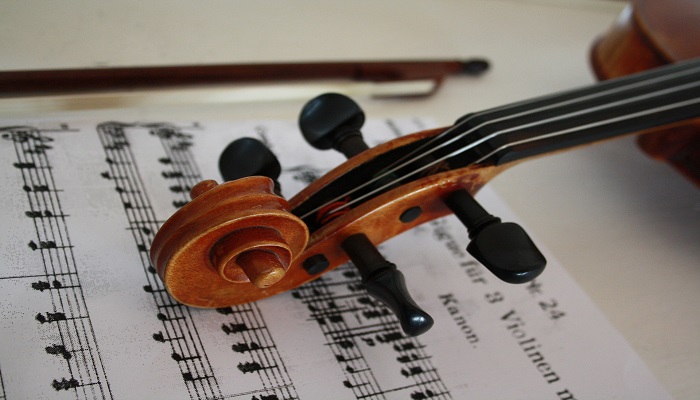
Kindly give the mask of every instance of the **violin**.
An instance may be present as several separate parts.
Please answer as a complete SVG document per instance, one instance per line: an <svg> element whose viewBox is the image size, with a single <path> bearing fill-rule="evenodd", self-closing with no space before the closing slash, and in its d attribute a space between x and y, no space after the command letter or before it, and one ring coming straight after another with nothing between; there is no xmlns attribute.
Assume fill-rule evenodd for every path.
<svg viewBox="0 0 700 400"><path fill-rule="evenodd" d="M499 172L528 159L626 135L682 127L700 120L700 59L695 58L609 79L594 85L469 114L458 119L452 126L418 132L368 149L360 131L365 115L356 103L343 95L328 93L311 100L303 108L298 122L303 136L314 148L339 150L349 159L288 200L281 197L275 180L281 169L277 160L262 143L246 138L234 142L223 151L219 166L226 183L204 180L191 189L192 200L167 219L153 239L149 257L170 294L181 303L198 307L222 307L256 301L297 287L350 260L358 269L368 293L388 306L396 315L406 335L418 335L428 330L434 322L409 296L402 272L379 252L375 246L409 229L449 214L455 214L465 226L470 238L467 251L502 281L513 283L529 282L543 272L546 261L522 227L493 217L472 196ZM597 49L610 48L609 42L600 41Z"/></svg>

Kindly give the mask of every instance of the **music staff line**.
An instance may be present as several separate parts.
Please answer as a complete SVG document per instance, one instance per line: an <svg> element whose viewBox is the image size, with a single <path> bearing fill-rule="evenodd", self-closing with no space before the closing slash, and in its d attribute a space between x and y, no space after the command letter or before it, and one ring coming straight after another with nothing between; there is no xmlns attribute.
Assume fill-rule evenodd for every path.
<svg viewBox="0 0 700 400"><path fill-rule="evenodd" d="M235 319L235 323L247 327L234 333L241 334L244 343L250 346L254 343L259 347L255 350L248 351L252 359L249 363L238 364L238 369L245 374L249 372L258 372L263 383L264 390L280 391L284 399L298 399L293 385L275 344L267 328L257 304L248 304L220 309L219 312ZM151 134L159 137L166 155L165 159L158 160L171 169L162 172L162 176L170 180L175 180L175 184L169 186L170 192L179 199L175 200L173 204L186 204L189 200L189 189L201 180L201 175L190 149L192 145L192 136L178 131L173 131L168 127L151 130ZM173 167L185 167L180 170ZM183 141L174 143L178 139ZM232 333L224 330L228 335Z"/></svg>
<svg viewBox="0 0 700 400"><path fill-rule="evenodd" d="M36 139L21 141L21 153L31 155L31 161L24 159L13 165L22 170L25 183L23 188L27 194L28 201L30 205L31 213L37 208L43 208L55 215L63 215L57 211L58 198L50 195L50 190L42 190L34 193L26 191L25 187L54 187L53 176L45 153L46 147L39 151L33 150L29 147L34 140L45 141L40 132L36 131ZM47 278L67 275L63 271L64 265L68 267L73 260L69 260L67 252L58 253L55 257L51 252L45 254L42 250L55 249L59 251L72 248L72 245L58 245L54 242L58 239L59 243L64 243L67 238L67 232L63 232L62 227L57 225L61 223L65 228L65 217L57 221L49 221L48 225L42 221L40 230L38 222L34 220L35 229L39 239L41 254L44 266L51 266L51 272L45 270ZM54 309L72 309L69 297L65 299L61 296L57 296L60 303L58 308L54 303ZM81 316L77 317L42 320L41 314L37 314L37 320L42 323L46 322L82 320ZM63 332L59 325L59 335L63 343L67 337L70 342L71 347L75 347L73 335L68 332ZM77 335L78 346L82 347L81 335ZM84 380L81 371L77 368L80 381ZM77 314L81 315L80 303L76 302L78 307ZM71 286L79 287L71 278ZM69 373L73 376L73 368L69 365ZM46 239L41 241L42 232ZM69 274L69 276L77 276L77 274ZM64 300L69 303L64 305Z"/></svg>
<svg viewBox="0 0 700 400"><path fill-rule="evenodd" d="M130 223L129 229L134 237L143 263L147 266L147 284L143 286L146 291L152 293L157 300L159 310L168 310L159 312L158 318L164 323L164 330L154 335L154 340L165 342L183 342L172 338L188 338L190 317L177 305L173 303L158 280L151 279L155 273L147 258L147 250L150 245L151 233L157 229L158 225L140 180L135 183L132 170L138 168L133 156L129 157L130 147L122 128L121 132L108 131L111 136L119 136L119 146L106 146L105 152L110 170L103 178L112 179L121 190L117 190ZM183 172L162 172L164 179L198 179L199 174L192 159L181 159L180 152L187 155L188 143L171 143L171 139L178 137L177 133L158 131L160 128L149 127L150 132L160 138L167 156L160 159L161 164L171 166L188 166L188 170ZM273 386L282 387L291 387L290 378L280 380L269 374L268 369L277 368L281 360L278 355L272 364L273 359L268 360L272 367L258 369L259 362L255 361L242 366L267 375ZM173 349L172 358L182 363L196 360L202 355L206 357L205 353L191 352L192 348L182 347L182 343L178 343ZM182 181L170 186L171 191L176 198L173 202L174 207L187 203L186 190L188 183ZM183 372L183 377L186 382L200 381L200 376L193 373ZM295 393L282 394L286 400L296 398ZM261 346L260 352L270 351L274 346ZM106 126L102 124L103 132ZM260 343L264 343L261 337Z"/></svg>
<svg viewBox="0 0 700 400"><path fill-rule="evenodd" d="M114 181L116 187L124 190L114 190L122 203L129 227L137 227L142 229L129 229L137 247L147 284L157 290L151 293L157 306L173 304L172 312L183 318L160 318L165 336L169 338L176 337L183 339L170 341L171 353L186 354L188 359L177 364L191 398L202 397L218 398L221 394L219 385L207 360L202 359L203 348L200 337L191 333L195 328L190 325L189 310L173 301L167 294L161 291L162 285L155 275L155 271L150 264L147 252L139 250L149 248L151 237L144 233L143 227L147 227L149 232L155 232L159 225L144 223L144 221L158 221L145 193L145 187L134 161L134 157L124 131L125 125L116 123L105 123L96 127L104 150L109 171L101 177ZM115 146L110 144L116 140L121 145Z"/></svg>
<svg viewBox="0 0 700 400"><path fill-rule="evenodd" d="M327 345L334 349L338 363L345 367L345 373L348 378L346 386L352 388L358 399L374 398L381 399L387 393L404 390L417 390L410 396L418 398L452 398L429 361L431 357L424 353L424 346L418 343L417 338L405 338L388 312L375 312L374 309L383 307L367 297L366 293L360 292L361 282L349 265L340 267L335 271L297 290L297 298L310 307L312 319L317 321L327 339ZM396 359L403 366L400 370L404 377L412 379L416 383L394 388L381 388L365 359L357 339L369 347L397 342L408 343L401 346L394 345L393 350L400 354ZM378 321L368 324L357 316L364 312L371 312L371 318ZM354 316L355 321L361 321L360 326L350 327L345 320L346 315ZM351 292L339 294L333 290L345 287Z"/></svg>
<svg viewBox="0 0 700 400"><path fill-rule="evenodd" d="M48 144L54 140L33 127L13 127L0 130L5 132L2 137L13 141L17 160L13 165L20 173L23 183L22 189L25 194L30 210L25 213L32 221L38 244L32 240L28 244L32 251L38 251L43 264L46 282L52 281L53 289L65 289L59 291L49 290L49 294L53 312L38 313L35 319L42 325L49 322L57 331L61 346L67 354L83 354L83 357L63 357L69 374L69 378L54 379L51 384L55 390L75 390L77 396L82 393L83 398L93 397L98 394L103 398L111 398L111 392L100 357L95 336L89 316L76 267L76 263L68 230L67 215L63 212L59 195L62 191L57 188L50 162L47 154L53 147ZM36 282L29 287L42 293L46 288L44 284L37 287ZM54 345L46 347L47 354L51 354ZM67 281L60 279L67 277Z"/></svg>

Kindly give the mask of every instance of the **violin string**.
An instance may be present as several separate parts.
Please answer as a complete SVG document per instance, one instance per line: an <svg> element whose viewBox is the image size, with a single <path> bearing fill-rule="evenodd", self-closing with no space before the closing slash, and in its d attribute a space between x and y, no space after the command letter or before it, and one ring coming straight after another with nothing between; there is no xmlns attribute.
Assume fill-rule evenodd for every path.
<svg viewBox="0 0 700 400"><path fill-rule="evenodd" d="M534 123L518 126L492 134L473 143L465 149L460 149L437 161L428 164L409 174L394 180L364 195L344 204L337 209L331 210L334 212L352 205L375 193L385 189L400 180L411 176L451 157L473 148L484 142L502 134L516 130L534 126L546 122L542 120ZM678 86L648 94L629 98L622 101L614 102L568 114L562 115L545 120L550 122L607 108L617 105L630 103L645 98L653 97L661 94L679 90ZM438 148L444 147L444 143L419 156L420 157L406 161L377 175L372 179L358 186L338 197L338 199L345 197L385 177L399 169L433 152ZM450 144L457 139L465 136L492 123L514 118L520 115L526 115L540 110L536 109L488 121L468 130L457 137L445 143ZM664 80L657 78L652 80L647 80L643 82L606 91L607 94L616 94L651 83L658 83ZM600 96L600 92L596 94L599 96L591 95L555 104L554 106L560 106L565 103L573 103L583 101L583 98L594 98ZM681 74L673 74L673 77L681 77L696 72L697 68L693 68ZM302 216L304 218L318 211L320 207ZM541 107L548 110L551 106ZM689 84L689 86L697 86L697 84ZM668 75L661 78L669 79ZM483 115L482 112L474 115Z"/></svg>
<svg viewBox="0 0 700 400"><path fill-rule="evenodd" d="M591 100L608 95L636 89L653 84L661 83L671 79L681 78L690 74L696 73L698 66L693 66L694 62L674 64L675 69L667 70L665 74L623 86L605 89L605 87L619 84L621 80L613 81L607 81L597 85L598 91L588 95L576 97L572 99L547 105L487 121L475 127L475 129L480 129L487 125L555 108ZM537 98L526 100L490 109L477 113L469 115L463 120L439 134L430 140L386 167L380 173L393 168L396 164L400 164L451 133L455 129L477 117L483 117L489 114L507 109L529 104L536 101L543 101L576 93L579 88ZM422 157L463 138L474 129L461 133L461 134L428 150L428 153L421 154ZM680 69L688 65L693 68L685 70ZM630 75L629 80L635 77ZM402 164L399 168L406 164Z"/></svg>
<svg viewBox="0 0 700 400"><path fill-rule="evenodd" d="M667 94L672 94L680 91L694 88L700 86L700 81L685 84L670 88L666 88L655 92L643 94L638 96L604 104L565 114L528 123L497 131L478 140L472 143L475 146L488 141L498 136L512 132L566 119L592 113L619 106L624 106L634 102L646 100ZM528 143L535 140L547 138L547 134L529 138ZM501 147L508 148L513 143L509 143ZM489 157L482 157L477 163Z"/></svg>
<svg viewBox="0 0 700 400"><path fill-rule="evenodd" d="M700 98L690 100L666 105L619 117L609 119L564 130L554 132L506 144L489 153L485 156L467 165L467 167L477 164L487 159L499 151L518 145L558 136L579 132L586 129L598 127L613 123L635 118L653 113L666 111L694 104L700 104ZM408 178L422 171L453 157L472 149L479 145L475 142L461 148L434 161L404 175L396 181ZM335 213L342 209L347 208L369 197L386 189L394 183L390 182L350 201L330 211L329 213ZM478 142L483 142L483 139Z"/></svg>
<svg viewBox="0 0 700 400"><path fill-rule="evenodd" d="M378 175L332 200L304 214L301 218L306 218L329 204L354 193L386 177L400 169L454 142L459 139L463 138L487 125L558 107L613 94L618 94L630 90L695 73L700 69L700 64L685 71L671 73L657 77L580 97L487 121L467 130L459 135L428 150L418 157L406 160L406 156L382 170ZM628 98L623 100L581 110L495 132L464 147L456 150L441 158L424 165L413 171L389 182L332 210L333 213L348 207L386 189L398 181L412 176L452 157L458 155L500 135L517 130L592 112L649 98L681 90L684 88L697 86L698 82L663 89L650 93ZM420 148L425 147L439 138L445 136L471 118L484 115L493 111L514 107L514 105L509 105L474 114L467 119L448 129ZM509 147L512 144L507 144L475 162L481 162L497 152ZM530 139L526 139L523 143L531 142L543 138L541 135ZM414 150L409 156L418 151ZM527 103L533 100L518 103ZM573 94L576 90L569 91ZM577 130L569 130L573 133Z"/></svg>
<svg viewBox="0 0 700 400"><path fill-rule="evenodd" d="M530 114L601 97L606 95L615 94L653 84L657 84L670 79L680 78L696 72L699 67L689 63L673 65L675 68L658 77L649 78L640 82L634 82L628 85L596 92L591 94L537 108L487 121L472 128L451 139L436 146L421 154L418 158L406 159L421 150L460 127L469 120L478 116L483 116L496 111L514 107L532 102L534 100L526 100L516 103L484 111L470 116L456 125L449 128L425 144L382 170L372 179L365 182L321 206L305 214L302 218L306 218L329 204L354 193L386 177L411 163L431 154L435 151L448 145L488 125ZM542 97L538 100L553 98L562 95L576 93L579 89L574 89L560 94ZM691 65L691 69L678 71L680 66ZM603 86L606 82L597 86Z"/></svg>
<svg viewBox="0 0 700 400"><path fill-rule="evenodd" d="M700 97L683 101L654 108L609 119L593 123L578 126L575 128L566 129L515 141L501 146L492 151L470 164L473 165L482 162L500 151L513 147L524 144L582 131L590 128L594 128L614 123L645 116L654 113L664 112L695 104L700 104Z"/></svg>

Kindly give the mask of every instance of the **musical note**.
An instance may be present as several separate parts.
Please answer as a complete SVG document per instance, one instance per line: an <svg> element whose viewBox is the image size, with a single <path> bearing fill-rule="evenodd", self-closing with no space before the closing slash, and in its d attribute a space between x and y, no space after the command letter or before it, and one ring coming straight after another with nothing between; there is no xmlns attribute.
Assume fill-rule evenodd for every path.
<svg viewBox="0 0 700 400"><path fill-rule="evenodd" d="M125 147L129 147L129 143L125 141L114 141L109 145L105 146L106 151L107 150L121 150Z"/></svg>
<svg viewBox="0 0 700 400"><path fill-rule="evenodd" d="M157 136L162 139L169 139L174 136L174 131L169 129L155 128L157 129L151 129L149 130L149 134Z"/></svg>
<svg viewBox="0 0 700 400"><path fill-rule="evenodd" d="M54 344L54 345L46 347L45 349L48 354L57 355L61 355L64 359L68 360L72 358L72 354L66 350L66 348L62 345Z"/></svg>
<svg viewBox="0 0 700 400"><path fill-rule="evenodd" d="M177 185L174 185L169 187L169 190L174 193L184 193L189 192L191 188L189 188Z"/></svg>
<svg viewBox="0 0 700 400"><path fill-rule="evenodd" d="M12 164L15 168L22 169L32 169L36 168L36 164L32 162L16 162Z"/></svg>
<svg viewBox="0 0 700 400"><path fill-rule="evenodd" d="M64 378L59 381L54 379L52 383L52 387L57 391L66 390L68 390L76 388L80 385L78 381L74 378L71 378L67 380Z"/></svg>
<svg viewBox="0 0 700 400"><path fill-rule="evenodd" d="M362 312L363 316L367 319L374 319L383 317L391 315L391 313L388 309L384 308L377 310L366 310Z"/></svg>
<svg viewBox="0 0 700 400"><path fill-rule="evenodd" d="M352 270L344 270L342 273L344 277L352 279L357 278L358 276L357 272Z"/></svg>
<svg viewBox="0 0 700 400"><path fill-rule="evenodd" d="M366 296L360 296L362 297L358 297L357 300L360 304L367 305L374 305L376 304L373 300Z"/></svg>
<svg viewBox="0 0 700 400"><path fill-rule="evenodd" d="M230 307L224 307L220 308L216 308L216 312L217 312L220 314L226 315L230 315L234 313L234 310Z"/></svg>
<svg viewBox="0 0 700 400"><path fill-rule="evenodd" d="M355 292L361 291L364 290L364 285L360 283L349 283L351 284L347 284L346 286L350 291Z"/></svg>
<svg viewBox="0 0 700 400"><path fill-rule="evenodd" d="M255 342L247 343L242 343L240 342L232 345L232 350L236 352L241 353L258 350L262 349L261 348L259 344Z"/></svg>
<svg viewBox="0 0 700 400"><path fill-rule="evenodd" d="M240 323L238 324L234 323L231 323L227 324L222 324L221 329L228 335L233 333L237 333L242 332L248 330L248 327L244 324Z"/></svg>
<svg viewBox="0 0 700 400"><path fill-rule="evenodd" d="M337 315L331 315L329 316L329 320L334 323L337 323L344 322L343 316L339 314L335 314Z"/></svg>
<svg viewBox="0 0 700 400"><path fill-rule="evenodd" d="M54 241L48 240L50 241L40 241L39 244L39 248L42 249L56 249L57 247L56 243Z"/></svg>
<svg viewBox="0 0 700 400"><path fill-rule="evenodd" d="M158 320L165 322L168 321L172 321L177 320L184 319L184 317L172 317L167 315L163 313L158 313L157 316Z"/></svg>
<svg viewBox="0 0 700 400"><path fill-rule="evenodd" d="M189 149L193 144L192 142L187 141L183 141L173 146L171 146L171 149L174 151L185 151Z"/></svg>
<svg viewBox="0 0 700 400"><path fill-rule="evenodd" d="M406 377L412 376L423 372L423 369L419 366L415 366L408 369L401 369L401 374Z"/></svg>
<svg viewBox="0 0 700 400"><path fill-rule="evenodd" d="M49 282L41 281L37 281L39 282L33 282L31 285L32 288L39 291L43 292L43 291L51 288Z"/></svg>
<svg viewBox="0 0 700 400"><path fill-rule="evenodd" d="M172 203L172 205L176 208L180 208L186 205L189 202L186 200L174 200Z"/></svg>
<svg viewBox="0 0 700 400"><path fill-rule="evenodd" d="M244 363L239 363L237 366L238 369L245 374L259 371L263 369L262 365L256 362L246 362Z"/></svg>
<svg viewBox="0 0 700 400"><path fill-rule="evenodd" d="M192 382L201 380L205 380L211 378L208 376L204 376L194 377L191 372L186 372L182 374L183 379L187 382Z"/></svg>
<svg viewBox="0 0 700 400"><path fill-rule="evenodd" d="M42 292L51 288L52 287L55 289L60 289L64 287L62 283L56 280L53 280L53 281L50 285L49 282L43 281L33 282L30 286L34 289Z"/></svg>
<svg viewBox="0 0 700 400"><path fill-rule="evenodd" d="M163 333L161 332L157 332L152 335L153 339L159 342L164 343L166 340Z"/></svg>
<svg viewBox="0 0 700 400"><path fill-rule="evenodd" d="M415 344L411 342L406 342L408 343L400 344L395 344L393 347L394 350L398 352L409 350L412 350L416 348Z"/></svg>
<svg viewBox="0 0 700 400"><path fill-rule="evenodd" d="M143 290L148 293L156 293L165 292L165 289L155 289L151 286L153 285L148 284L143 286Z"/></svg>
<svg viewBox="0 0 700 400"><path fill-rule="evenodd" d="M176 361L178 362L192 360L200 359L201 358L200 356L196 356L184 357L178 353L177 352L173 352L171 355L171 358Z"/></svg>
<svg viewBox="0 0 700 400"><path fill-rule="evenodd" d="M175 178L179 178L183 177L183 173L178 171L163 171L161 174L164 178L169 179Z"/></svg>
<svg viewBox="0 0 700 400"><path fill-rule="evenodd" d="M35 218L54 217L53 213L47 210L42 213L41 211L27 211L26 210L25 215L30 218Z"/></svg>
<svg viewBox="0 0 700 400"><path fill-rule="evenodd" d="M27 185L23 185L23 190L28 193L35 192L41 193L42 192L49 192L50 190L48 185L31 185L33 186Z"/></svg>
<svg viewBox="0 0 700 400"><path fill-rule="evenodd" d="M420 358L415 354L409 354L411 355L406 355L395 358L401 363L406 363L419 360Z"/></svg>
<svg viewBox="0 0 700 400"><path fill-rule="evenodd" d="M376 336L377 340L382 343L386 343L398 340L404 338L403 334L399 332L393 332L389 333L383 334Z"/></svg>
<svg viewBox="0 0 700 400"><path fill-rule="evenodd" d="M261 395L260 399L256 396L254 396L250 399L253 400L279 400L278 396L277 396L273 394L271 395Z"/></svg>
<svg viewBox="0 0 700 400"><path fill-rule="evenodd" d="M52 313L48 312L47 312L45 317L44 315L40 313L36 315L35 319L41 323L49 323L61 321L65 321L67 319L65 314L61 312Z"/></svg>
<svg viewBox="0 0 700 400"><path fill-rule="evenodd" d="M436 395L433 391L429 390L425 390L424 392L415 392L411 393L411 400L423 400L431 398L435 396Z"/></svg>

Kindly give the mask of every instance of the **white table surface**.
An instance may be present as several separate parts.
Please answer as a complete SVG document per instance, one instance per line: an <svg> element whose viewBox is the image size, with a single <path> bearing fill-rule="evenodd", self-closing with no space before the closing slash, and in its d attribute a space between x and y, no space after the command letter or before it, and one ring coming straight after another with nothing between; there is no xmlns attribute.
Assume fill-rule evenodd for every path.
<svg viewBox="0 0 700 400"><path fill-rule="evenodd" d="M188 2L187 1L147 1L3 2L0 6L0 64L1 70L178 64L377 59L487 57L493 68L481 78L459 77L449 78L434 97L415 99L358 99L369 118L412 115L432 117L446 125L465 113L593 82L587 58L592 40L608 28L625 4L615 1L577 0L505 0L328 2L228 1ZM491 184L525 222L528 230L538 242L549 248L638 352L662 383L679 399L700 399L700 257L700 190L667 166L645 157L629 138L525 162L497 177ZM134 119L295 119L305 100L244 104L186 105L132 109ZM122 115L123 110L55 112L51 114L75 117Z"/></svg>

